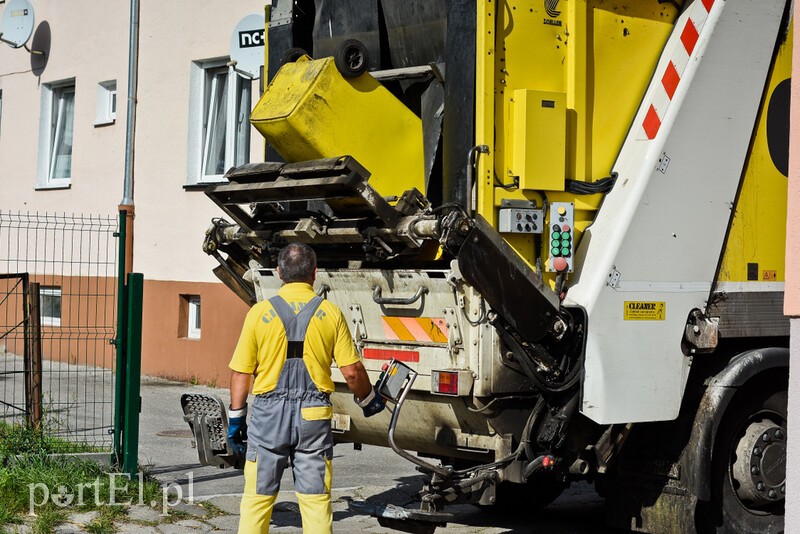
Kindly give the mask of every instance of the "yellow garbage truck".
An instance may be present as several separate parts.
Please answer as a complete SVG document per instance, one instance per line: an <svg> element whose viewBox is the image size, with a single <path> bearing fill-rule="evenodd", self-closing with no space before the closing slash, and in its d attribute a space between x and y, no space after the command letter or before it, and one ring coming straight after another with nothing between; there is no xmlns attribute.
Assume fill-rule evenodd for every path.
<svg viewBox="0 0 800 534"><path fill-rule="evenodd" d="M203 250L220 261L215 273L248 304L270 296L280 284L274 269L279 248L294 240L311 244L320 259L316 290L343 310L368 371L376 380L387 362L406 379L396 391L394 410L365 420L336 370L333 425L337 441L391 446L430 477L418 509L373 509L384 524L404 529L434 527L446 520L448 504L468 502L490 507L547 505L572 481L588 479L607 500L610 524L646 532L781 532L784 518L789 322L782 314L792 33L791 2L783 0L273 0L267 25L265 89L249 120L266 139L265 160L229 169L226 181L206 191L223 212L207 232Z"/></svg>

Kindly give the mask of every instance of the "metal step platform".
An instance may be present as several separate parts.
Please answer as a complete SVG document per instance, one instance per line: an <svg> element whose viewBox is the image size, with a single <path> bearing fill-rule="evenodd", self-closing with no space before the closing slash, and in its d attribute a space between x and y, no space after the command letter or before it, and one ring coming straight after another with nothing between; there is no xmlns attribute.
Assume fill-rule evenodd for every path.
<svg viewBox="0 0 800 534"><path fill-rule="evenodd" d="M221 399L216 396L197 393L184 393L181 397L181 405L184 415L184 420L188 423L193 434L201 465L215 465L221 468L232 467L243 470L246 456L236 454L227 439L228 431L228 424L227 411Z"/></svg>

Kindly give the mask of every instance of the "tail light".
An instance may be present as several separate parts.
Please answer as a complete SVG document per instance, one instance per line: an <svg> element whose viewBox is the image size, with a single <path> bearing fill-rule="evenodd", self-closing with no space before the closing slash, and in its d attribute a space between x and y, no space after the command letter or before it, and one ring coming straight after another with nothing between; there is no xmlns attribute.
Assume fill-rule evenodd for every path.
<svg viewBox="0 0 800 534"><path fill-rule="evenodd" d="M472 389L473 377L471 371L461 370L432 370L431 375L431 393L452 396L461 396L468 395Z"/></svg>

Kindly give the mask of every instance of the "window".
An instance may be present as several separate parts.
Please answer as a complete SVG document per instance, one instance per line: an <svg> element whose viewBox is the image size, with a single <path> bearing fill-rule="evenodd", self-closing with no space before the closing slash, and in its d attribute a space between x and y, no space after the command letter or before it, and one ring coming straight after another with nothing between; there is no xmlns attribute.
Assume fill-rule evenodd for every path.
<svg viewBox="0 0 800 534"><path fill-rule="evenodd" d="M40 321L42 325L53 326L61 326L61 312L62 296L60 287L40 287L39 293L40 299Z"/></svg>
<svg viewBox="0 0 800 534"><path fill-rule="evenodd" d="M188 328L187 337L197 339L201 338L201 301L199 296L190 296L188 302L189 305L188 310Z"/></svg>
<svg viewBox="0 0 800 534"><path fill-rule="evenodd" d="M2 103L3 105L2 96L2 90L0 90L0 132L2 128Z"/></svg>
<svg viewBox="0 0 800 534"><path fill-rule="evenodd" d="M183 338L200 339L201 335L201 297L198 295L180 295L179 310L179 327L178 336Z"/></svg>
<svg viewBox="0 0 800 534"><path fill-rule="evenodd" d="M40 128L39 187L64 187L69 185L71 174L75 96L75 86L73 81L68 83L44 85L42 92L42 112Z"/></svg>
<svg viewBox="0 0 800 534"><path fill-rule="evenodd" d="M190 96L190 104L193 114L190 125L190 158L189 183L199 183L220 181L228 168L249 162L250 125L249 121L252 81L236 74L232 67L226 65L224 59L212 62L194 63Z"/></svg>
<svg viewBox="0 0 800 534"><path fill-rule="evenodd" d="M95 126L101 126L115 123L116 115L117 96L116 87L116 80L101 82L98 86L97 110L96 115Z"/></svg>

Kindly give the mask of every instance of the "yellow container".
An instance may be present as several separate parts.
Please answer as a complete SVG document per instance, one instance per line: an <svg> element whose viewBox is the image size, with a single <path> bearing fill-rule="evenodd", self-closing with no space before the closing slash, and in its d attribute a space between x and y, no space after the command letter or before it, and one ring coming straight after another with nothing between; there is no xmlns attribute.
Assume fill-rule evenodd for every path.
<svg viewBox="0 0 800 534"><path fill-rule="evenodd" d="M363 74L355 78L344 78L336 68L332 57L316 60L301 60L282 66L253 110L250 120L253 125L287 162L299 162L315 159L351 155L372 173L369 182L383 196L399 195L414 187L424 192L424 164L421 120L369 74Z"/></svg>

